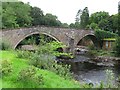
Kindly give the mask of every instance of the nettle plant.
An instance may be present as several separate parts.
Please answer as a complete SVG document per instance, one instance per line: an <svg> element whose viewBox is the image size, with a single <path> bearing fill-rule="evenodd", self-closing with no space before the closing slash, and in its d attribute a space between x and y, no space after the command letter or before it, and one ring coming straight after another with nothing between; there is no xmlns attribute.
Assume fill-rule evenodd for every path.
<svg viewBox="0 0 120 90"><path fill-rule="evenodd" d="M20 71L18 75L18 80L17 78L18 81L27 82L34 82L34 83L39 85L43 84L43 78L42 74L37 74L37 70L34 66L30 66L28 67L27 67Z"/></svg>
<svg viewBox="0 0 120 90"><path fill-rule="evenodd" d="M10 74L13 70L12 67L12 62L8 60L1 60L0 65L1 63L0 70L0 75L2 75L2 76Z"/></svg>

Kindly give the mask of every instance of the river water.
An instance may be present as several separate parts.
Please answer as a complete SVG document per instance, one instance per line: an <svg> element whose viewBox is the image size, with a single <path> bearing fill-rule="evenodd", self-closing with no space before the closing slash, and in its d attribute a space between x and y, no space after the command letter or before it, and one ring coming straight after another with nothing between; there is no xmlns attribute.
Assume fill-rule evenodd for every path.
<svg viewBox="0 0 120 90"><path fill-rule="evenodd" d="M108 80L109 79L110 80L109 82L110 83L112 83L112 85L116 85L118 84L117 79L119 75L120 77L120 62L114 62L117 63L112 66L105 66L100 64L98 65L92 62L92 61L89 57L82 55L77 55L76 58L69 60L67 61L66 59L65 63L67 63L71 65L71 70L74 74L74 78L79 81L82 82L89 83L93 83L94 86L99 85L101 81L102 82L105 84L107 84ZM111 76L110 74L112 73L113 75L115 78L116 79L111 79L111 80L110 79L111 78L112 74ZM106 74L106 70L108 70L108 71ZM107 73L109 72L111 72L111 73ZM110 77L110 78L107 78L109 77Z"/></svg>

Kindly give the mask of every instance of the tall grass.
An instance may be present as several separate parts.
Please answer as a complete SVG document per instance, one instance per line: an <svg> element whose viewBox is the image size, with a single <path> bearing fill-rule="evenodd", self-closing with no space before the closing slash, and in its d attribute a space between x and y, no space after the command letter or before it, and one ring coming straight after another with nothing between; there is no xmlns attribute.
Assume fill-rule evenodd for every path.
<svg viewBox="0 0 120 90"><path fill-rule="evenodd" d="M4 40L0 40L0 50L10 50L11 48L10 44L8 42Z"/></svg>

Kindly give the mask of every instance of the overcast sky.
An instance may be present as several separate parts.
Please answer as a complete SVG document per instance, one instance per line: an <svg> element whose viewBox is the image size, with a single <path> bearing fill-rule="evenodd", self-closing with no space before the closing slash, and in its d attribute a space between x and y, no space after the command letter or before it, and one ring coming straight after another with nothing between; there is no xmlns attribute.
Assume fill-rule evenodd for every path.
<svg viewBox="0 0 120 90"><path fill-rule="evenodd" d="M90 14L96 12L100 11L104 11L109 12L110 15L115 14L118 12L118 3L120 0L19 0L24 2L26 2L24 3L30 2L30 5L39 7L40 8L43 10L44 14L48 13L52 13L52 14L57 16L59 20L63 23L69 23L67 24L74 23L75 21L75 17L78 10L81 9L83 10L85 7L88 7L89 11Z"/></svg>

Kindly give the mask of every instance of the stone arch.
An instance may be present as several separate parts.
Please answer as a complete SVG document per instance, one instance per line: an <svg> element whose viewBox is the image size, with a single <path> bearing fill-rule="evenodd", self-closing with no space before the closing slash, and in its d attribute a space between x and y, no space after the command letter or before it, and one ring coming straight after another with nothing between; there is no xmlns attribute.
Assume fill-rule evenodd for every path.
<svg viewBox="0 0 120 90"><path fill-rule="evenodd" d="M95 35L93 34L87 34L82 37L80 37L75 46L79 45L78 44L83 38L88 37L91 39L96 48L100 47L99 46L99 43Z"/></svg>
<svg viewBox="0 0 120 90"><path fill-rule="evenodd" d="M28 34L20 39L19 40L15 45L13 48L16 49L16 48L19 44L21 41L30 36L37 34L42 34L48 36L52 38L58 42L61 42L59 39L52 35L45 33L38 32L34 32L29 34Z"/></svg>

